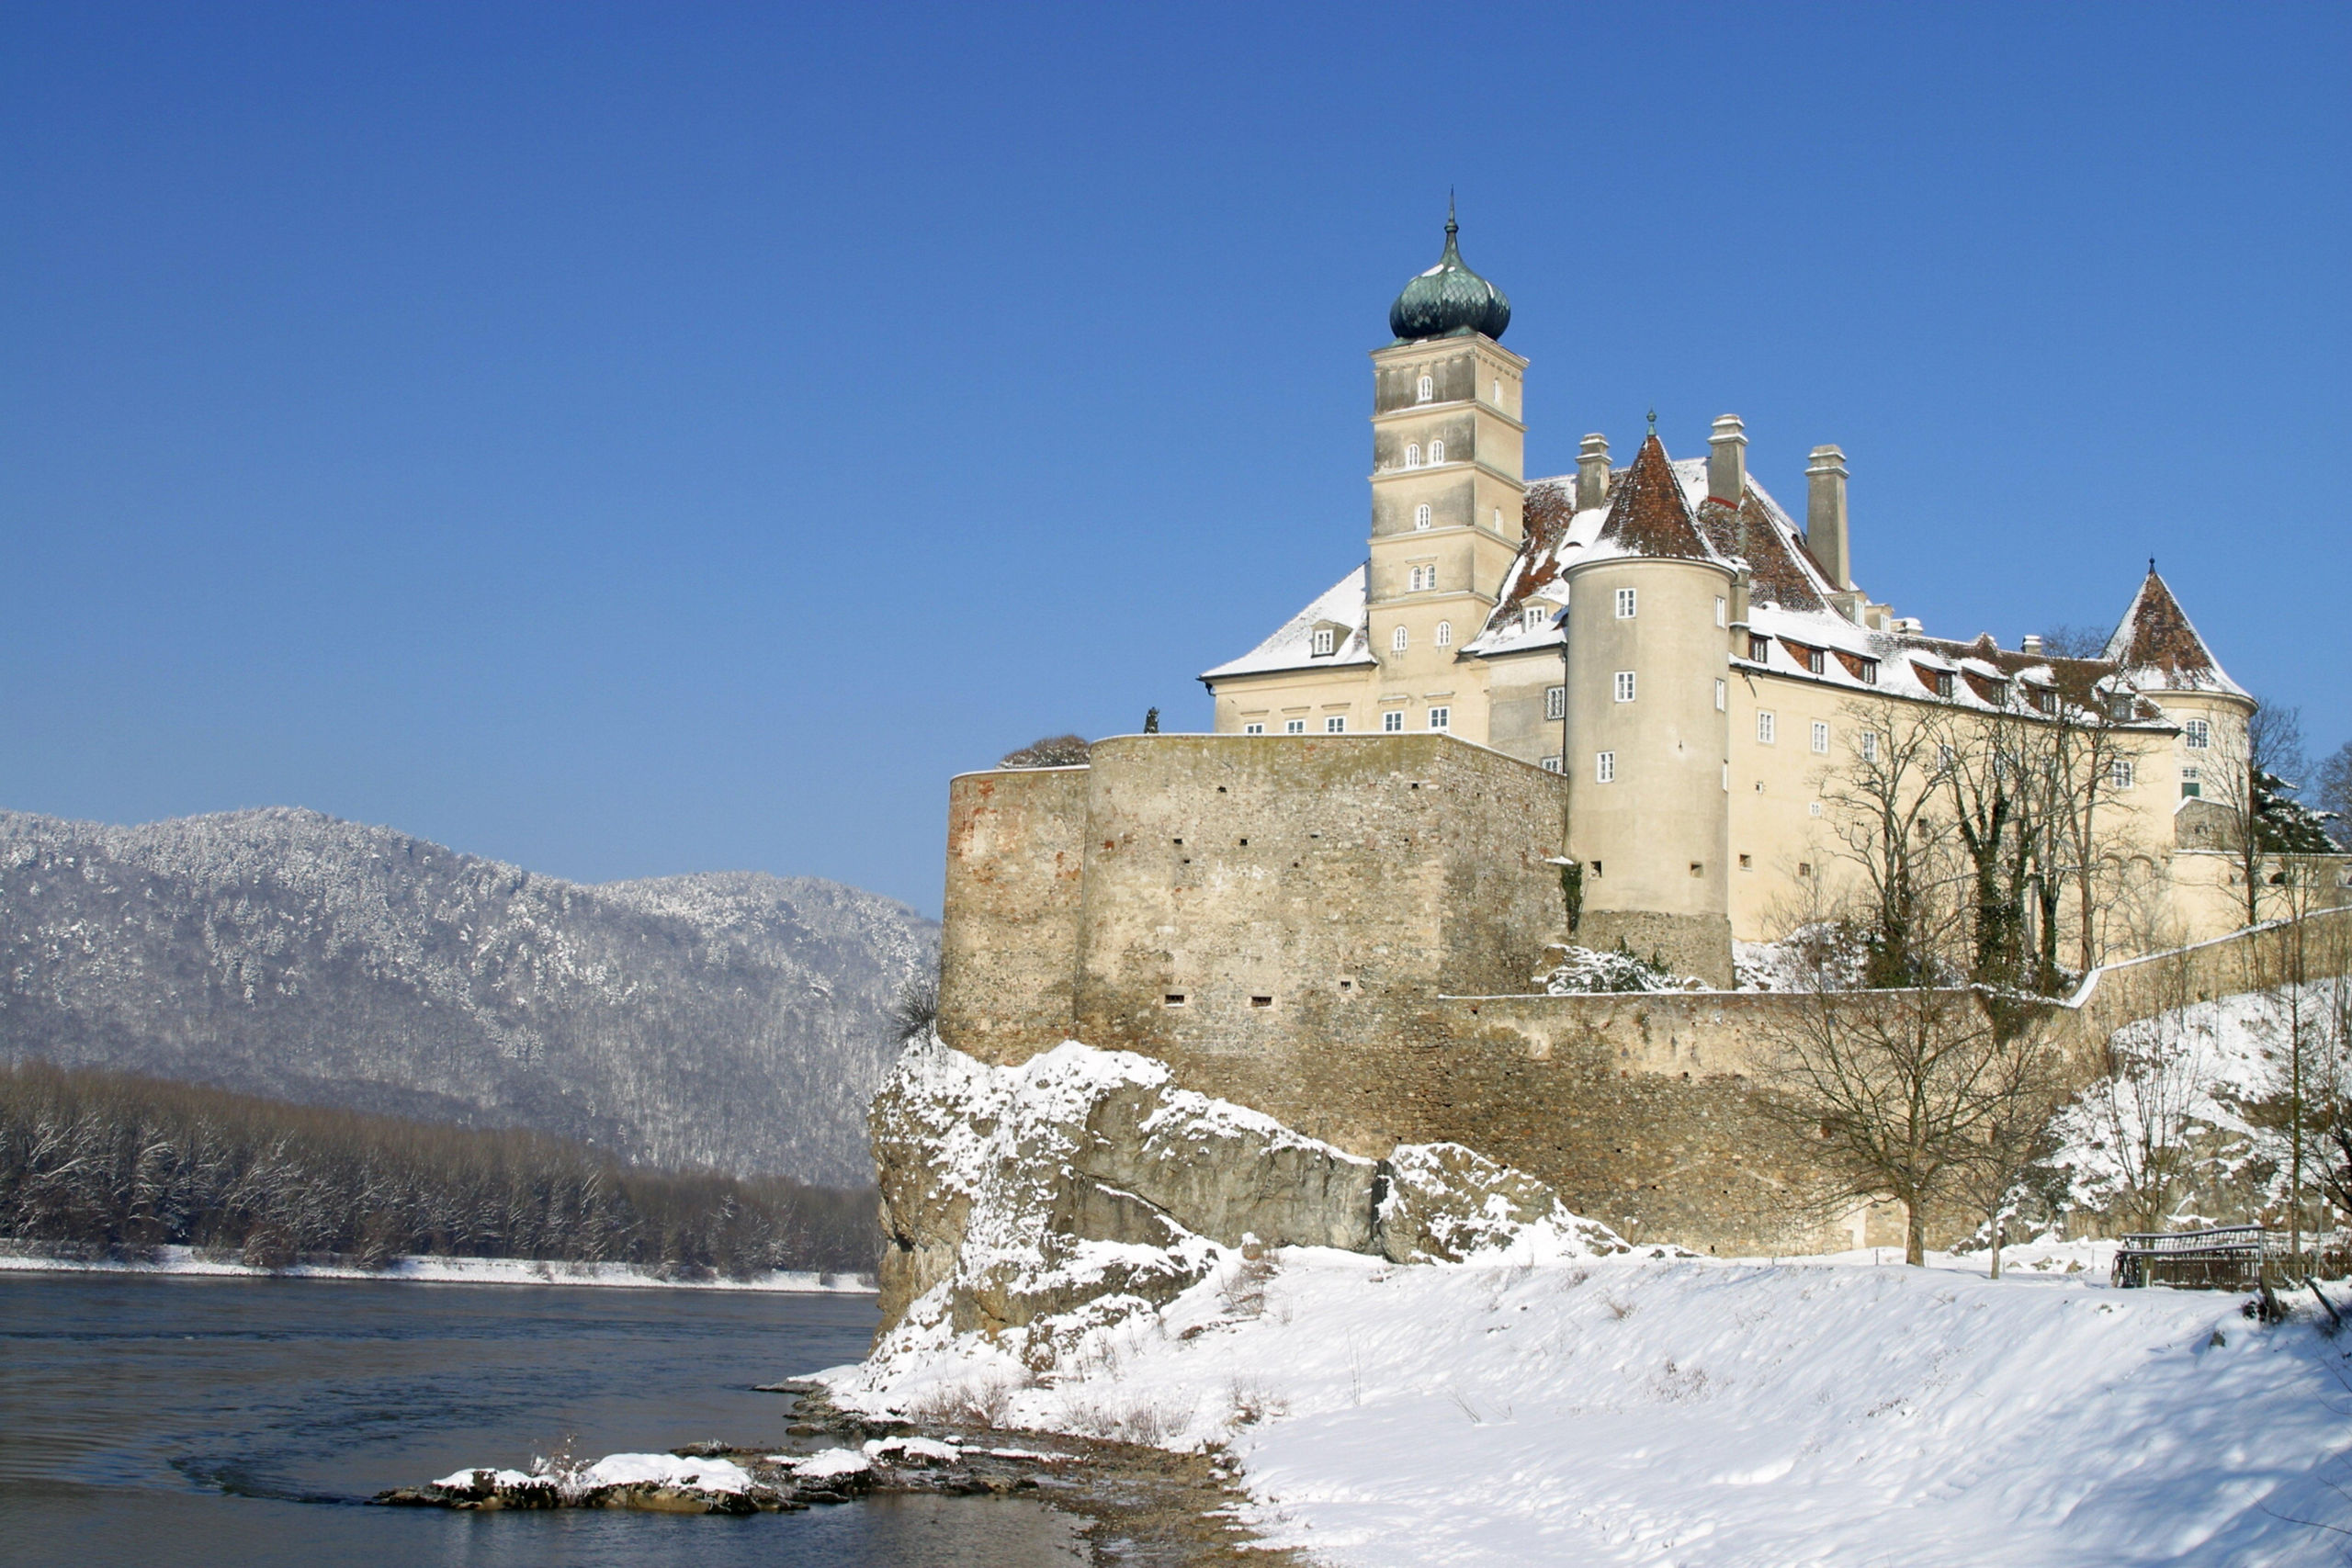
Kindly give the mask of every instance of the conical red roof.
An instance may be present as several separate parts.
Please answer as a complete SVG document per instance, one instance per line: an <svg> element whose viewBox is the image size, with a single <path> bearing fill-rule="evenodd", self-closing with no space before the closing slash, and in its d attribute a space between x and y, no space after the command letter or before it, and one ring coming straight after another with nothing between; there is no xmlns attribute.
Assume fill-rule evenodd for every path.
<svg viewBox="0 0 2352 1568"><path fill-rule="evenodd" d="M2152 567L2131 606L2108 644L2104 654L2133 685L2143 690L2216 691L2245 695L2219 665L2168 587Z"/></svg>
<svg viewBox="0 0 2352 1568"><path fill-rule="evenodd" d="M1609 513L1596 539L1597 549L1614 545L1616 552L1664 558L1711 560L1715 558L1702 536L1658 437L1651 432L1632 464L1612 486Z"/></svg>

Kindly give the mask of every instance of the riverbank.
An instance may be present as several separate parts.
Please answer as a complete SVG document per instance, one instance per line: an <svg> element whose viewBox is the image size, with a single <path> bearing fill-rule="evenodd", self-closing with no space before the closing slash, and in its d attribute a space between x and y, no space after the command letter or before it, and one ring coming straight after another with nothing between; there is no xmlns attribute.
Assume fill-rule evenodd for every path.
<svg viewBox="0 0 2352 1568"><path fill-rule="evenodd" d="M35 1244L0 1240L0 1273L134 1274L456 1284L537 1285L767 1292L872 1294L876 1287L871 1275L814 1270L773 1270L739 1279L712 1274L672 1273L625 1263L404 1255L378 1269L332 1258L300 1261L275 1269L246 1265L233 1253L170 1246L141 1249L139 1256L87 1258Z"/></svg>

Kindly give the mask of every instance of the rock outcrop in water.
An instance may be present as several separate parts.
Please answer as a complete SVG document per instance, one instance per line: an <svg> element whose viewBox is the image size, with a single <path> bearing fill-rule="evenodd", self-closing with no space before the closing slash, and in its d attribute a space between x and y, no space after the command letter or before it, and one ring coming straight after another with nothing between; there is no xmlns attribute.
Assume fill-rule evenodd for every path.
<svg viewBox="0 0 2352 1568"><path fill-rule="evenodd" d="M1310 1245L1384 1256L1394 1261L1454 1261L1475 1255L1566 1256L1628 1250L1607 1228L1572 1215L1545 1185L1455 1145L1401 1146L1378 1162L1348 1154L1248 1109L1174 1087L1162 1063L1069 1043L1017 1066L998 1068L933 1041L910 1048L876 1098L870 1116L888 1237L881 1270L883 1335L902 1323L994 1337L1054 1319L1048 1332L1027 1336L1035 1361L1049 1358L1054 1339L1104 1317L1165 1304L1238 1250Z"/></svg>

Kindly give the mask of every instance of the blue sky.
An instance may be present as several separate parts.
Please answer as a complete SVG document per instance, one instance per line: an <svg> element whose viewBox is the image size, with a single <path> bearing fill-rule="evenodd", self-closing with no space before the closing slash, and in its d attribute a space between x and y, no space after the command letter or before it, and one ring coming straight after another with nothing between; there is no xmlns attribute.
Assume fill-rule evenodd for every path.
<svg viewBox="0 0 2352 1568"><path fill-rule="evenodd" d="M1459 187L1466 259L1510 291L1529 373L1530 472L1564 471L1588 429L1629 448L1653 405L1669 451L1698 455L1714 413L1746 416L1753 471L1793 504L1813 444L1849 453L1858 579L1945 635L2114 620L2152 554L2236 678L2301 713L2316 751L2344 740L2352 499L2350 8L2333 6L636 7L6 6L0 20L0 806L113 821L292 802L584 880L729 867L835 876L937 911L945 778L1043 733L1207 726L1197 671L1242 651L1362 557L1371 351L1402 281L1437 257L1447 186Z"/></svg>

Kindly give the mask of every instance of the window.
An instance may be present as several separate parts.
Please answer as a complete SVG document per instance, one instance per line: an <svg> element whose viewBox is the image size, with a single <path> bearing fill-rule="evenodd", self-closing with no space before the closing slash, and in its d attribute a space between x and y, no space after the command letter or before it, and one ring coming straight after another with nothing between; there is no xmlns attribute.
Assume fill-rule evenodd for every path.
<svg viewBox="0 0 2352 1568"><path fill-rule="evenodd" d="M1165 993L1164 998L1164 1005L1168 1007L1181 1007L1187 1004L1187 997L1185 993Z"/></svg>
<svg viewBox="0 0 2352 1568"><path fill-rule="evenodd" d="M1428 375L1423 375L1419 379L1417 386L1417 401L1427 402L1432 400L1434 396L1434 378Z"/></svg>
<svg viewBox="0 0 2352 1568"><path fill-rule="evenodd" d="M1400 710L1390 710L1382 715L1382 728L1384 732L1390 733L1401 732L1404 727L1404 713Z"/></svg>
<svg viewBox="0 0 2352 1568"><path fill-rule="evenodd" d="M1719 678L1714 681L1714 707L1717 712L1727 711L1727 682L1724 679Z"/></svg>
<svg viewBox="0 0 2352 1568"><path fill-rule="evenodd" d="M1721 596L1717 596L1714 601L1715 625L1719 627L1727 627L1727 600Z"/></svg>
<svg viewBox="0 0 2352 1568"><path fill-rule="evenodd" d="M1253 1009L1271 1009L1274 1003L1274 998L1270 995L1252 995L1250 999L1250 1005Z"/></svg>
<svg viewBox="0 0 2352 1568"><path fill-rule="evenodd" d="M1752 871L1753 867L1752 855L1742 852L1737 858L1739 869L1743 871Z"/></svg>
<svg viewBox="0 0 2352 1568"><path fill-rule="evenodd" d="M2115 759L2110 765L2110 784L2112 789L2119 791L2130 790L2134 786L2135 764L2133 761L2126 759Z"/></svg>
<svg viewBox="0 0 2352 1568"><path fill-rule="evenodd" d="M1801 878L1810 879L1814 874L1814 869L1812 863L1808 862L1799 862L1796 868L1797 875Z"/></svg>
<svg viewBox="0 0 2352 1568"><path fill-rule="evenodd" d="M1418 469L1421 465L1421 450L1418 443L1407 445L1404 457L1404 467L1408 469Z"/></svg>
<svg viewBox="0 0 2352 1568"><path fill-rule="evenodd" d="M1266 732L1262 722L1251 722L1244 726L1244 733L1250 735L1261 735Z"/></svg>
<svg viewBox="0 0 2352 1568"><path fill-rule="evenodd" d="M2035 694L2036 705L2040 711L2046 715L2056 715L2059 710L2059 694L2054 689L2038 690Z"/></svg>
<svg viewBox="0 0 2352 1568"><path fill-rule="evenodd" d="M1414 517L1414 525L1417 530L1426 531L1432 526L1432 510L1430 504L1422 503L1416 507Z"/></svg>
<svg viewBox="0 0 2352 1568"><path fill-rule="evenodd" d="M1445 460L1445 448L1442 441L1432 439L1429 448L1429 461L1431 466L1442 465Z"/></svg>
<svg viewBox="0 0 2352 1568"><path fill-rule="evenodd" d="M2210 744L2210 731L2209 721L2201 718L2192 718L2185 721L2183 731L2183 743L2188 750L2207 750Z"/></svg>
<svg viewBox="0 0 2352 1568"><path fill-rule="evenodd" d="M1408 573L1408 591L1413 592L1433 591L1437 586L1437 568L1433 565L1410 567Z"/></svg>
<svg viewBox="0 0 2352 1568"><path fill-rule="evenodd" d="M1453 630L1450 621L1442 621L1437 624L1434 635L1434 645L1441 648L1450 647L1453 640Z"/></svg>
<svg viewBox="0 0 2352 1568"><path fill-rule="evenodd" d="M1498 534L1503 533L1503 517L1501 509L1498 507L1492 510L1492 524L1493 531Z"/></svg>
<svg viewBox="0 0 2352 1568"><path fill-rule="evenodd" d="M1830 748L1830 727L1826 722L1815 721L1811 726L1811 752L1820 755L1826 755Z"/></svg>
<svg viewBox="0 0 2352 1568"><path fill-rule="evenodd" d="M1566 690L1564 685L1546 687L1544 699L1544 715L1546 719L1557 720L1566 717Z"/></svg>
<svg viewBox="0 0 2352 1568"><path fill-rule="evenodd" d="M1613 673L1613 700L1618 703L1630 703L1635 700L1636 676L1634 671L1623 671Z"/></svg>
<svg viewBox="0 0 2352 1568"><path fill-rule="evenodd" d="M1401 653L1408 649L1408 636L1407 628L1400 625L1394 629L1392 636L1392 647L1394 651Z"/></svg>
<svg viewBox="0 0 2352 1568"><path fill-rule="evenodd" d="M1490 400L1497 406L1501 407L1503 400L1503 390L1501 382L1498 378L1492 381Z"/></svg>
<svg viewBox="0 0 2352 1568"><path fill-rule="evenodd" d="M1522 627L1528 631L1540 631L1548 625L1550 617L1547 607L1540 604L1524 606L1522 610Z"/></svg>
<svg viewBox="0 0 2352 1568"><path fill-rule="evenodd" d="M1615 618L1634 618L1636 612L1636 590L1631 587L1615 590Z"/></svg>
<svg viewBox="0 0 2352 1568"><path fill-rule="evenodd" d="M1806 664L1809 674L1819 675L1826 673L1826 656L1824 649L1806 649Z"/></svg>
<svg viewBox="0 0 2352 1568"><path fill-rule="evenodd" d="M1295 718L1285 721L1284 728L1284 734L1298 735L1306 733L1306 720Z"/></svg>
<svg viewBox="0 0 2352 1568"><path fill-rule="evenodd" d="M1878 660L1870 659L1865 659L1859 661L1860 667L1860 678L1863 683L1872 685L1878 684Z"/></svg>
<svg viewBox="0 0 2352 1568"><path fill-rule="evenodd" d="M2183 798L2201 798L2200 769L2195 766L2182 767L2180 791Z"/></svg>
<svg viewBox="0 0 2352 1568"><path fill-rule="evenodd" d="M1860 739L1860 752L1862 761L1867 763L1876 763L1879 756L1879 736L1874 732L1864 732Z"/></svg>
<svg viewBox="0 0 2352 1568"><path fill-rule="evenodd" d="M1330 656L1334 651L1336 637L1333 628L1317 628L1313 633L1312 647L1314 656Z"/></svg>
<svg viewBox="0 0 2352 1568"><path fill-rule="evenodd" d="M1601 751L1596 755L1596 781L1601 784L1611 784L1614 779L1614 751Z"/></svg>
<svg viewBox="0 0 2352 1568"><path fill-rule="evenodd" d="M1428 728L1433 731L1447 731L1450 727L1450 707L1442 705L1431 706L1428 711Z"/></svg>
<svg viewBox="0 0 2352 1568"><path fill-rule="evenodd" d="M1949 699L1953 696L1955 684L1953 673L1950 671L1937 671L1934 675L1934 688L1936 695L1940 698Z"/></svg>
<svg viewBox="0 0 2352 1568"><path fill-rule="evenodd" d="M1774 713L1768 710L1759 710L1756 716L1756 729L1757 739L1759 743L1770 744L1775 742L1776 720Z"/></svg>
<svg viewBox="0 0 2352 1568"><path fill-rule="evenodd" d="M1759 663L1769 663L1770 637L1751 633L1748 641L1748 660Z"/></svg>
<svg viewBox="0 0 2352 1568"><path fill-rule="evenodd" d="M1952 747L1940 744L1938 748L1938 773L1949 773L1954 768L1956 761L1956 754Z"/></svg>
<svg viewBox="0 0 2352 1568"><path fill-rule="evenodd" d="M1556 756L1547 755L1539 760L1539 766L1547 773L1558 773L1562 772L1562 760Z"/></svg>

